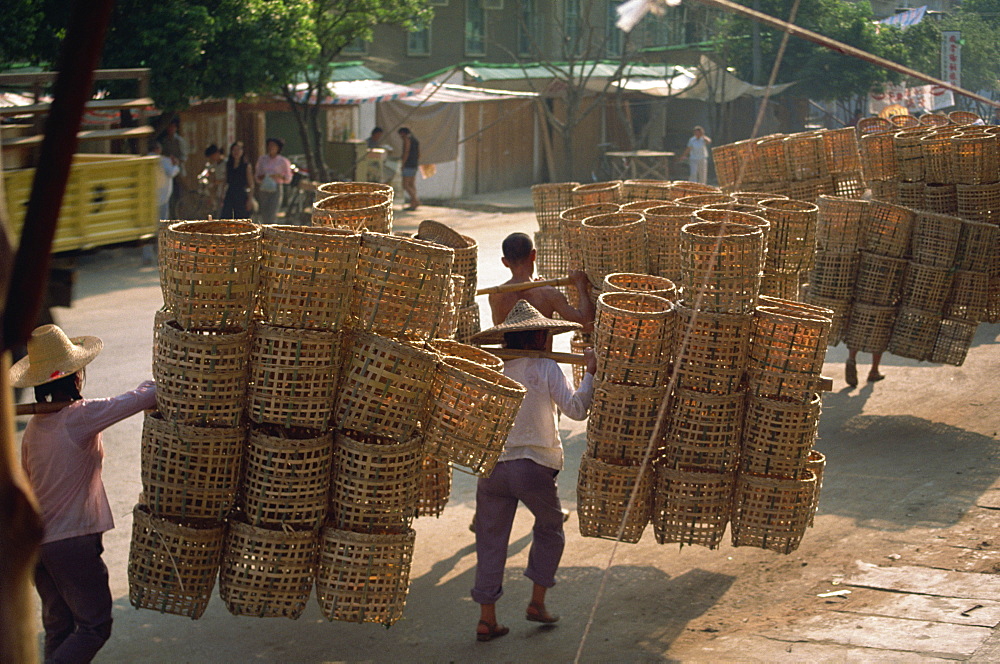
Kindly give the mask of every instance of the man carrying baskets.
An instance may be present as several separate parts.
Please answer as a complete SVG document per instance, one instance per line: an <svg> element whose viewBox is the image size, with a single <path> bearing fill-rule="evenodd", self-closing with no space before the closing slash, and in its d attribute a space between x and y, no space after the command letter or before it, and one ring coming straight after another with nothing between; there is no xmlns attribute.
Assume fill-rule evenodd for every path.
<svg viewBox="0 0 1000 664"><path fill-rule="evenodd" d="M543 623L555 623L559 617L548 612L545 605L546 590L555 584L555 576L564 547L563 516L557 492L556 478L563 465L563 450L557 427L557 409L572 419L581 420L586 417L593 396L593 375L596 370L596 358L591 348L584 351L586 358L586 374L575 392L557 363L547 358L519 358L505 361L504 374L524 385L527 392L492 474L478 479L476 503L476 578L472 596L482 609L476 633L478 641L488 641L508 633L509 629L497 622L495 603L503 593L502 584L510 534L519 500L529 508L535 518L526 576L534 582L531 599L526 611L526 620ZM472 337L476 343L505 343L507 348L542 351L548 346L549 335L579 329L578 323L547 318L525 300L519 300L503 322Z"/></svg>

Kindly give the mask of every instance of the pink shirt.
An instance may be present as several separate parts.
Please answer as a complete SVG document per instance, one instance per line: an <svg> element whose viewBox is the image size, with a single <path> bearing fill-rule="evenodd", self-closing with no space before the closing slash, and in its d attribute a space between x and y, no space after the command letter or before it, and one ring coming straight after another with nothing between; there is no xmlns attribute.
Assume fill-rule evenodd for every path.
<svg viewBox="0 0 1000 664"><path fill-rule="evenodd" d="M259 157L256 168L256 177L258 181L262 181L265 177L269 175L281 184L287 184L291 182L292 178L291 163L287 158L279 154L273 158L266 154L264 154Z"/></svg>
<svg viewBox="0 0 1000 664"><path fill-rule="evenodd" d="M30 419L22 438L22 463L41 508L45 531L42 544L74 537L107 531L114 527L113 518L101 476L104 453L101 432L108 427L138 412L155 407L155 383L146 380L136 389L112 398L79 400L56 413L35 415Z"/></svg>

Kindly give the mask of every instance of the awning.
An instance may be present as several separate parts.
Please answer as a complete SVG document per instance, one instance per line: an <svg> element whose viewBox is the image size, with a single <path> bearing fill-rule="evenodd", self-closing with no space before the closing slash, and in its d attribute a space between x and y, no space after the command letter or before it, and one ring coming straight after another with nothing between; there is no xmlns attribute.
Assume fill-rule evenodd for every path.
<svg viewBox="0 0 1000 664"><path fill-rule="evenodd" d="M509 99L538 97L537 93L500 90L444 83L440 84L431 82L426 84L422 89L405 98L401 98L402 102L411 106L439 103L458 103L492 101Z"/></svg>

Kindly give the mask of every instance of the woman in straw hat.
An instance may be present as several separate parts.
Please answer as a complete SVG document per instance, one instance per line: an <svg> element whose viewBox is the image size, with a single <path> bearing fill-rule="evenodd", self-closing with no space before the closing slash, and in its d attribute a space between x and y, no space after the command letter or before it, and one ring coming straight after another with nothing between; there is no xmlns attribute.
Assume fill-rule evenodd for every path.
<svg viewBox="0 0 1000 664"><path fill-rule="evenodd" d="M531 599L526 611L526 620L543 623L555 623L559 617L548 612L544 603L547 589L552 587L564 547L563 514L558 496L556 478L563 465L563 450L557 427L557 410L574 420L584 420L591 404L596 360L592 350L588 348L586 373L579 387L575 392L556 361L542 358L521 358L505 361L504 374L524 385L527 392L492 475L478 480L476 499L476 541L477 567L472 597L481 607L481 617L477 626L477 641L488 641L509 633L508 628L497 623L495 604L502 594L502 584L510 534L519 500L524 503L534 516L533 536L525 575L534 582ZM475 336L477 343L503 343L511 349L545 350L551 334L581 329L578 323L547 318L525 300L519 300L502 323Z"/></svg>
<svg viewBox="0 0 1000 664"><path fill-rule="evenodd" d="M115 527L101 475L104 454L101 432L113 424L143 410L155 407L155 386L151 380L117 397L104 399L83 399L80 393L84 380L84 369L100 352L104 343L94 336L69 338L57 325L44 325L35 329L27 345L27 355L10 368L10 380L15 387L34 387L37 401L65 405L55 412L33 415L22 438L22 463L40 507L45 530L35 573L36 588L42 600L46 662L89 662L111 635L112 605L107 568L102 559L102 533Z"/></svg>

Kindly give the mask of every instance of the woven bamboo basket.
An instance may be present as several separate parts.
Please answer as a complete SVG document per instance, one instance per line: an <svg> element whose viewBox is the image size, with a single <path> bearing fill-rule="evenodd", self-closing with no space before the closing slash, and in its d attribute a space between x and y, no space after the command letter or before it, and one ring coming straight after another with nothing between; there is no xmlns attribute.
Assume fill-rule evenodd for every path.
<svg viewBox="0 0 1000 664"><path fill-rule="evenodd" d="M193 221L173 223L159 232L159 275L165 305L182 329L220 330L246 326L253 310L257 284L260 249L260 227L245 221Z"/></svg>
<svg viewBox="0 0 1000 664"><path fill-rule="evenodd" d="M951 268L932 267L911 261L905 272L900 301L902 306L926 311L941 312L950 293L953 274Z"/></svg>
<svg viewBox="0 0 1000 664"><path fill-rule="evenodd" d="M764 235L760 228L724 222L699 222L685 225L681 231L681 279L684 299L703 311L717 313L746 313L752 310L759 294L761 271L764 259Z"/></svg>
<svg viewBox="0 0 1000 664"><path fill-rule="evenodd" d="M697 209L691 206L670 205L646 209L644 213L649 247L649 273L677 281L680 276L681 259L680 244L680 233L683 226L691 222L691 214Z"/></svg>
<svg viewBox="0 0 1000 664"><path fill-rule="evenodd" d="M416 510L418 485L423 453L422 442L419 436L402 445L391 440L348 431L338 431L334 437L333 469L326 525L355 532L380 533L397 532L410 526Z"/></svg>
<svg viewBox="0 0 1000 664"><path fill-rule="evenodd" d="M736 203L735 198L730 195L723 193L706 193L702 194L697 194L683 197L675 200L677 204L694 206L695 207L704 207L711 204L728 203Z"/></svg>
<svg viewBox="0 0 1000 664"><path fill-rule="evenodd" d="M828 170L831 174L855 172L860 171L862 167L860 159L857 134L853 127L846 127L841 129L820 131L819 134L823 141L825 151Z"/></svg>
<svg viewBox="0 0 1000 664"><path fill-rule="evenodd" d="M146 506L139 504L133 508L132 535L128 563L129 600L132 606L196 619L201 617L209 603L219 569L226 526L224 522L210 521L177 522L165 517L154 516Z"/></svg>
<svg viewBox="0 0 1000 664"><path fill-rule="evenodd" d="M1000 221L1000 182L977 185L961 184L956 184L957 212L958 216L968 220L993 223Z"/></svg>
<svg viewBox="0 0 1000 664"><path fill-rule="evenodd" d="M853 199L860 199L864 197L868 189L868 185L861 170L856 172L840 173L831 175L832 188L833 190L830 195ZM818 200L818 196L812 200Z"/></svg>
<svg viewBox="0 0 1000 664"><path fill-rule="evenodd" d="M587 424L587 455L608 463L627 465L640 464L645 457L655 431L658 413L667 393L667 386L641 387L596 381L591 410ZM650 450L650 459L655 457L654 450Z"/></svg>
<svg viewBox="0 0 1000 664"><path fill-rule="evenodd" d="M293 329L258 323L253 328L250 356L250 383L247 396L247 415L254 422L275 424L287 427L303 427L321 430L326 429L332 417L333 401L340 369L342 333L330 331Z"/></svg>
<svg viewBox="0 0 1000 664"><path fill-rule="evenodd" d="M860 258L854 295L855 299L870 304L882 306L888 306L896 304L899 299L907 267L909 263L906 259L888 257L863 251Z"/></svg>
<svg viewBox="0 0 1000 664"><path fill-rule="evenodd" d="M622 181L618 180L608 181L576 185L570 192L570 199L573 207L584 205L600 203L620 203Z"/></svg>
<svg viewBox="0 0 1000 664"><path fill-rule="evenodd" d="M923 195L923 208L927 211L945 215L957 215L958 211L958 207L956 185L952 184L939 184L925 183Z"/></svg>
<svg viewBox="0 0 1000 664"><path fill-rule="evenodd" d="M340 328L349 314L361 236L357 232L323 227L281 226L263 226L262 233L260 270L259 309L264 322L289 327L336 330Z"/></svg>
<svg viewBox="0 0 1000 664"><path fill-rule="evenodd" d="M663 451L658 462L661 468L698 470L708 470L721 473L735 472L739 460L745 399L745 395L742 391L726 395L707 394L685 389L677 389L671 399L669 420L663 439Z"/></svg>
<svg viewBox="0 0 1000 664"><path fill-rule="evenodd" d="M916 218L916 214L913 210L880 201L873 201L869 207L869 213L863 233L862 248L866 251L888 257L901 258L909 256L912 233Z"/></svg>
<svg viewBox="0 0 1000 664"><path fill-rule="evenodd" d="M391 234L393 230L392 200L389 195L379 192L334 194L313 204L312 215L312 225L339 228L355 231L364 231Z"/></svg>
<svg viewBox="0 0 1000 664"><path fill-rule="evenodd" d="M488 476L503 449L503 445L526 393L523 386L499 372L470 361L455 357L444 357L433 378L430 412L424 432L425 453L449 460L453 465L463 466L475 475Z"/></svg>
<svg viewBox="0 0 1000 664"><path fill-rule="evenodd" d="M872 133L890 131L895 126L887 119L875 116L858 119L856 126L858 133L862 136Z"/></svg>
<svg viewBox="0 0 1000 664"><path fill-rule="evenodd" d="M925 183L921 181L909 182L901 181L897 183L898 189L897 200L899 205L917 210L924 208L924 198Z"/></svg>
<svg viewBox="0 0 1000 664"><path fill-rule="evenodd" d="M502 371L504 363L502 359L484 349L449 339L435 339L428 342L428 347L442 357L455 357L470 361L495 371Z"/></svg>
<svg viewBox="0 0 1000 664"><path fill-rule="evenodd" d="M987 318L987 310L989 299L989 276L983 273L967 271L956 271L953 275L951 291L943 311L945 317L953 319L974 322L985 322Z"/></svg>
<svg viewBox="0 0 1000 664"><path fill-rule="evenodd" d="M273 426L251 427L245 450L240 494L237 502L242 513L251 525L269 527L314 528L321 522L326 513L333 452L332 434L312 431L283 429Z"/></svg>
<svg viewBox="0 0 1000 664"><path fill-rule="evenodd" d="M784 190L788 197L795 200L810 202L815 202L821 195L836 195L837 192L834 180L832 176L824 176L805 180L787 182L787 186Z"/></svg>
<svg viewBox="0 0 1000 664"><path fill-rule="evenodd" d="M654 480L654 474L650 469L645 472L638 466L616 465L584 455L581 460L577 486L577 511L581 536L618 540L628 543L638 543L651 516ZM633 491L636 495L631 509L627 510Z"/></svg>
<svg viewBox="0 0 1000 664"><path fill-rule="evenodd" d="M631 272L644 273L648 271L649 259L648 242L644 215L637 213L617 212L585 218L582 222L583 260L585 270L593 286L599 288L607 274L618 272Z"/></svg>
<svg viewBox="0 0 1000 664"><path fill-rule="evenodd" d="M823 136L812 132L802 132L785 137L783 141L788 167L792 180L802 181L829 176L826 147Z"/></svg>
<svg viewBox="0 0 1000 664"><path fill-rule="evenodd" d="M474 304L457 310L458 326L455 335L455 340L464 343L468 343L477 334L481 331L480 322L480 309L478 304Z"/></svg>
<svg viewBox="0 0 1000 664"><path fill-rule="evenodd" d="M750 337L753 323L752 316L748 314L724 314L704 312L677 305L678 318L677 347L674 363L677 387L712 394L730 394L741 389L748 361Z"/></svg>
<svg viewBox="0 0 1000 664"><path fill-rule="evenodd" d="M923 179L928 183L942 184L955 182L953 170L953 164L951 140L956 132L939 130L925 135L920 139L924 173Z"/></svg>
<svg viewBox="0 0 1000 664"><path fill-rule="evenodd" d="M992 276L998 264L997 257L997 248L1000 243L1000 228L992 224L988 223L965 221L962 225L960 238L955 258L955 266L960 270L988 273Z"/></svg>
<svg viewBox="0 0 1000 664"><path fill-rule="evenodd" d="M885 181L871 181L868 183L872 193L872 200L895 204L898 203L898 180L889 180Z"/></svg>
<svg viewBox="0 0 1000 664"><path fill-rule="evenodd" d="M894 136L892 132L885 131L861 135L859 141L859 148L862 164L862 169L868 181L890 181L898 179L900 175L893 144Z"/></svg>
<svg viewBox="0 0 1000 664"><path fill-rule="evenodd" d="M409 238L364 232L359 257L352 309L358 328L392 338L430 338L436 335L442 314L448 303L448 287L454 260L454 250L429 242Z"/></svg>
<svg viewBox="0 0 1000 664"><path fill-rule="evenodd" d="M819 395L813 394L809 401L801 403L791 403L750 395L747 404L740 461L740 472L789 479L799 478L806 466L806 461L816 439L821 408Z"/></svg>
<svg viewBox="0 0 1000 664"><path fill-rule="evenodd" d="M1000 171L1000 156L997 137L991 134L971 134L966 132L956 136L952 141L952 154L954 173L954 182L967 185L977 185L997 182Z"/></svg>
<svg viewBox="0 0 1000 664"><path fill-rule="evenodd" d="M799 272L777 273L771 273L765 272L761 279L760 294L792 299L797 299L799 296L801 276Z"/></svg>
<svg viewBox="0 0 1000 664"><path fill-rule="evenodd" d="M975 335L977 324L972 322L950 319L946 318L941 320L930 361L933 362L961 366L964 362Z"/></svg>
<svg viewBox="0 0 1000 664"><path fill-rule="evenodd" d="M812 472L816 479L809 519L808 526L813 528L814 522L814 518L817 511L820 495L822 487L823 473L825 469L826 459L824 454L814 449L810 453L806 460L806 471ZM807 475L805 472L801 475Z"/></svg>
<svg viewBox="0 0 1000 664"><path fill-rule="evenodd" d="M776 272L797 272L811 269L816 248L817 205L803 201L779 199L770 199L760 202L763 209L761 216L770 223L770 230L767 235L767 243L766 270Z"/></svg>
<svg viewBox="0 0 1000 664"><path fill-rule="evenodd" d="M657 296L672 302L676 302L678 298L676 285L669 279L652 275L633 273L612 273L606 275L601 289L603 293L616 292L634 292Z"/></svg>
<svg viewBox="0 0 1000 664"><path fill-rule="evenodd" d="M676 469L657 467L656 480L651 518L657 543L662 544L701 545L715 550L720 545L730 519L735 481L735 473L700 469Z"/></svg>
<svg viewBox="0 0 1000 664"><path fill-rule="evenodd" d="M804 470L798 479L783 479L741 474L737 478L731 527L732 543L734 547L751 546L786 554L793 552L798 548L812 514L813 497L816 492L816 476Z"/></svg>
<svg viewBox="0 0 1000 664"><path fill-rule="evenodd" d="M620 211L620 205L616 203L598 203L587 205L577 206L564 210L560 215L560 224L567 267L571 270L583 269L583 253L582 220L592 216L614 213Z"/></svg>
<svg viewBox="0 0 1000 664"><path fill-rule="evenodd" d="M585 349L593 347L593 333L584 333L578 330L573 335L570 342L570 348L572 353L577 354L582 354ZM585 375L585 366L580 364L573 364L572 371L574 389L578 389Z"/></svg>
<svg viewBox="0 0 1000 664"><path fill-rule="evenodd" d="M888 347L889 352L899 356L917 360L929 360L933 353L935 341L942 317L939 309L935 310L925 311L907 306L902 306L898 309Z"/></svg>
<svg viewBox="0 0 1000 664"><path fill-rule="evenodd" d="M810 304L820 306L832 313L825 314L832 320L828 340L828 346L835 346L842 342L848 326L851 306L850 300L836 300L818 296L807 290L804 299Z"/></svg>
<svg viewBox="0 0 1000 664"><path fill-rule="evenodd" d="M436 353L369 333L356 333L346 342L340 390L337 396L334 422L337 429L349 429L386 437L402 442L410 440L415 433L418 423L425 420L430 409L431 387L439 359Z"/></svg>
<svg viewBox="0 0 1000 664"><path fill-rule="evenodd" d="M594 338L598 364L595 378L608 382L641 386L654 386L666 383L674 345L676 322L676 314L671 303L663 298L643 293L629 292L600 294L597 302Z"/></svg>
<svg viewBox="0 0 1000 664"><path fill-rule="evenodd" d="M643 179L630 179L623 182L620 191L620 198L623 203L628 203L643 200L670 200L669 189L670 181Z"/></svg>
<svg viewBox="0 0 1000 664"><path fill-rule="evenodd" d="M669 190L670 200L675 201L683 197L702 194L721 193L721 189L716 186L707 184L688 181L674 181L669 186Z"/></svg>
<svg viewBox="0 0 1000 664"><path fill-rule="evenodd" d="M158 412L152 411L145 414L141 445L141 480L145 504L158 516L186 519L206 519L218 521L224 519L232 507L237 493L245 433L242 428L223 428L190 426L166 420Z"/></svg>
<svg viewBox="0 0 1000 664"><path fill-rule="evenodd" d="M219 578L220 595L231 615L243 615L261 618L277 617L297 619L304 611L314 583L318 551L317 530L269 529L250 525L233 518L228 525Z"/></svg>
<svg viewBox="0 0 1000 664"><path fill-rule="evenodd" d="M320 554L316 582L317 599L325 619L359 623L379 623L389 627L401 618L409 586L409 577L415 537L415 533L411 528L397 534L371 534L350 532L327 526L322 529Z"/></svg>
<svg viewBox="0 0 1000 664"><path fill-rule="evenodd" d="M559 234L560 213L564 210L573 206L571 191L581 183L575 182L536 184L531 187L533 205L536 218L540 231L544 233Z"/></svg>
<svg viewBox="0 0 1000 664"><path fill-rule="evenodd" d="M822 196L817 200L816 231L817 248L824 251L845 253L854 251L859 248L864 224L870 202L862 200L855 200L826 196Z"/></svg>
<svg viewBox="0 0 1000 664"><path fill-rule="evenodd" d="M478 245L475 239L458 233L445 225L432 220L425 220L420 223L416 239L451 248L454 252L454 257L451 269L452 275L461 275L464 279L464 288L461 299L462 305L467 306L475 302L477 283Z"/></svg>
<svg viewBox="0 0 1000 664"><path fill-rule="evenodd" d="M432 516L438 517L442 514L450 496L452 480L452 469L449 463L428 455L423 457L420 470L418 476L416 505L414 513L415 517Z"/></svg>
<svg viewBox="0 0 1000 664"><path fill-rule="evenodd" d="M239 426L244 406L249 367L248 358L249 332L241 331L231 333L183 331L170 322L159 327L154 355L153 375L157 385L157 407L164 417L181 423L230 427Z"/></svg>
<svg viewBox="0 0 1000 664"><path fill-rule="evenodd" d="M762 138L756 141L752 149L752 155L751 168L748 168L744 175L744 181L751 182L747 177L747 175L759 181L789 181L793 179L792 165L788 159L788 153L785 148L785 136L781 134Z"/></svg>
<svg viewBox="0 0 1000 664"><path fill-rule="evenodd" d="M828 317L803 311L794 313L774 307L758 306L754 318L754 329L748 365L748 376L751 393L761 397L799 403L811 401L816 388L816 382L823 368L832 320Z"/></svg>
<svg viewBox="0 0 1000 664"><path fill-rule="evenodd" d="M394 196L394 190L392 186L388 184L369 182L331 182L321 184L317 187L317 191L328 196L361 193L376 194L380 193L386 195L389 199L391 204Z"/></svg>
<svg viewBox="0 0 1000 664"><path fill-rule="evenodd" d="M539 276L546 278L557 278L567 275L570 271L569 257L566 252L562 234L558 232L539 232L534 234L534 244L536 251L536 265Z"/></svg>
<svg viewBox="0 0 1000 664"><path fill-rule="evenodd" d="M902 128L893 136L893 146L900 180L904 182L916 182L924 180L924 166L923 161L922 138L932 131L926 127Z"/></svg>
<svg viewBox="0 0 1000 664"><path fill-rule="evenodd" d="M882 306L856 301L852 303L844 336L844 341L849 349L871 353L881 353L887 349L897 311L895 306Z"/></svg>

